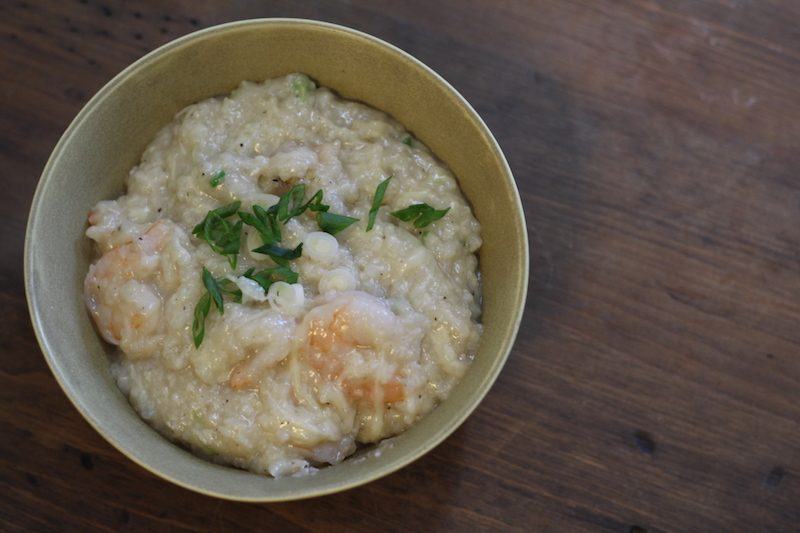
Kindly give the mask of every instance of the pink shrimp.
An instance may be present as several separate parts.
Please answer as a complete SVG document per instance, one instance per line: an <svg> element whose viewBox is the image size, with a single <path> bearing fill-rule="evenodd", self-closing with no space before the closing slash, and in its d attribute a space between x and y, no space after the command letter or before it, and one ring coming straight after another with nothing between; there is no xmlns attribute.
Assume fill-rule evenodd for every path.
<svg viewBox="0 0 800 533"><path fill-rule="evenodd" d="M159 267L159 254L168 241L172 228L168 222L159 219L146 232L133 241L106 252L95 264L91 265L84 283L84 294L86 303L103 338L112 344L124 346L136 341L138 337L150 335L158 328L162 309L162 300L152 279Z"/></svg>
<svg viewBox="0 0 800 533"><path fill-rule="evenodd" d="M383 301L364 292L352 291L339 296L327 304L318 307L309 312L304 322L305 343L302 352L305 361L326 380L339 381L345 394L353 401L392 403L402 401L406 396L405 387L396 374L387 378L376 375L358 376L348 376L348 353L356 350L365 354L377 354L391 348L397 341L402 329L398 319Z"/></svg>

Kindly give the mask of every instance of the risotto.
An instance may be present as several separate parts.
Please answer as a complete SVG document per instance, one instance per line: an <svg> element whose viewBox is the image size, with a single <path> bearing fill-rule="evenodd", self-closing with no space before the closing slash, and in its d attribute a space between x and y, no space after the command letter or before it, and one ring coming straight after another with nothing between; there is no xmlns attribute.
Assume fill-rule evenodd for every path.
<svg viewBox="0 0 800 533"><path fill-rule="evenodd" d="M153 140L128 178L126 195L99 203L91 210L86 235L95 242L99 255L85 278L85 301L103 339L119 347L111 366L115 379L138 413L161 433L209 459L277 477L313 472L316 466L341 462L361 443L375 443L404 431L445 399L471 362L480 338L480 285L476 251L481 245L480 228L450 171L395 121L375 109L339 98L300 73L260 83L245 82L228 96L209 99L183 109Z"/></svg>

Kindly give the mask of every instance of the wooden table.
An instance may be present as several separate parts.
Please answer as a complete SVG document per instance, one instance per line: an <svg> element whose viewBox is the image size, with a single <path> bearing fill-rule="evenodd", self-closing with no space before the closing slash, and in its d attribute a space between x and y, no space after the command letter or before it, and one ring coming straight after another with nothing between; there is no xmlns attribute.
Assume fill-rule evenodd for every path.
<svg viewBox="0 0 800 533"><path fill-rule="evenodd" d="M41 2L11 0L0 3L0 152L3 183L0 270L0 424L0 528L198 529L269 528L440 529L615 530L797 530L800 526L800 64L800 3L730 0L677 2L570 0L515 2L418 0L134 3L90 0ZM84 103L117 72L156 46L199 28L236 19L273 16L316 18L359 28L404 48L441 73L477 108L501 143L516 175L526 212L533 256L528 306L517 344L498 382L475 414L447 441L420 461L380 481L335 496L278 505L236 504L203 497L160 480L122 456L93 431L66 399L45 365L30 326L23 289L22 252L26 216L39 173L57 139Z"/></svg>

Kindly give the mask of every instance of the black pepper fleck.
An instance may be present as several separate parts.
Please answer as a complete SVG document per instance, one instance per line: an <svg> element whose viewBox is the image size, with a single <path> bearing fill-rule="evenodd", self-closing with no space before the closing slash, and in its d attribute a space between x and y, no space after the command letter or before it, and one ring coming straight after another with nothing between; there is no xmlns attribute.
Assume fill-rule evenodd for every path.
<svg viewBox="0 0 800 533"><path fill-rule="evenodd" d="M133 13L133 16L138 19L141 19L142 17L142 13L137 11Z"/></svg>
<svg viewBox="0 0 800 533"><path fill-rule="evenodd" d="M108 7L101 4L100 8L103 15L107 17L111 17L113 15L113 11Z"/></svg>
<svg viewBox="0 0 800 533"><path fill-rule="evenodd" d="M133 37L137 40L142 40L143 36L142 33L138 32L135 32L133 35Z"/></svg>

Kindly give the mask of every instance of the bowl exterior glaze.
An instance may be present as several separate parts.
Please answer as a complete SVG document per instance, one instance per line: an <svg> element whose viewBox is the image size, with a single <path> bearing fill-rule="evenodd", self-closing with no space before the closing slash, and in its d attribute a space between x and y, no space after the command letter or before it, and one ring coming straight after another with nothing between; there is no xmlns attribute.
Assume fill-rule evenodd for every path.
<svg viewBox="0 0 800 533"><path fill-rule="evenodd" d="M417 459L450 435L476 407L497 377L511 349L522 316L528 281L528 245L524 216L513 176L497 143L477 113L446 81L413 57L379 39L351 29L315 21L288 19L262 19L241 21L205 29L162 46L121 72L89 101L62 136L45 167L32 204L25 241L25 284L33 325L45 358L68 397L93 427L126 456L152 472L181 486L213 496L242 501L278 501L311 497L344 490L388 474ZM114 198L124 192L124 180L158 130L171 121L177 110L206 98L231 92L243 80L257 81L301 71L347 98L357 100L387 112L402 123L452 169L484 230L479 258L482 272L484 332L475 361L447 400L382 450L381 455L351 459L307 477L275 479L204 461L163 438L136 414L107 371L109 347L97 336L82 301L82 282L91 259L91 245L84 235L87 211L99 200Z"/></svg>

